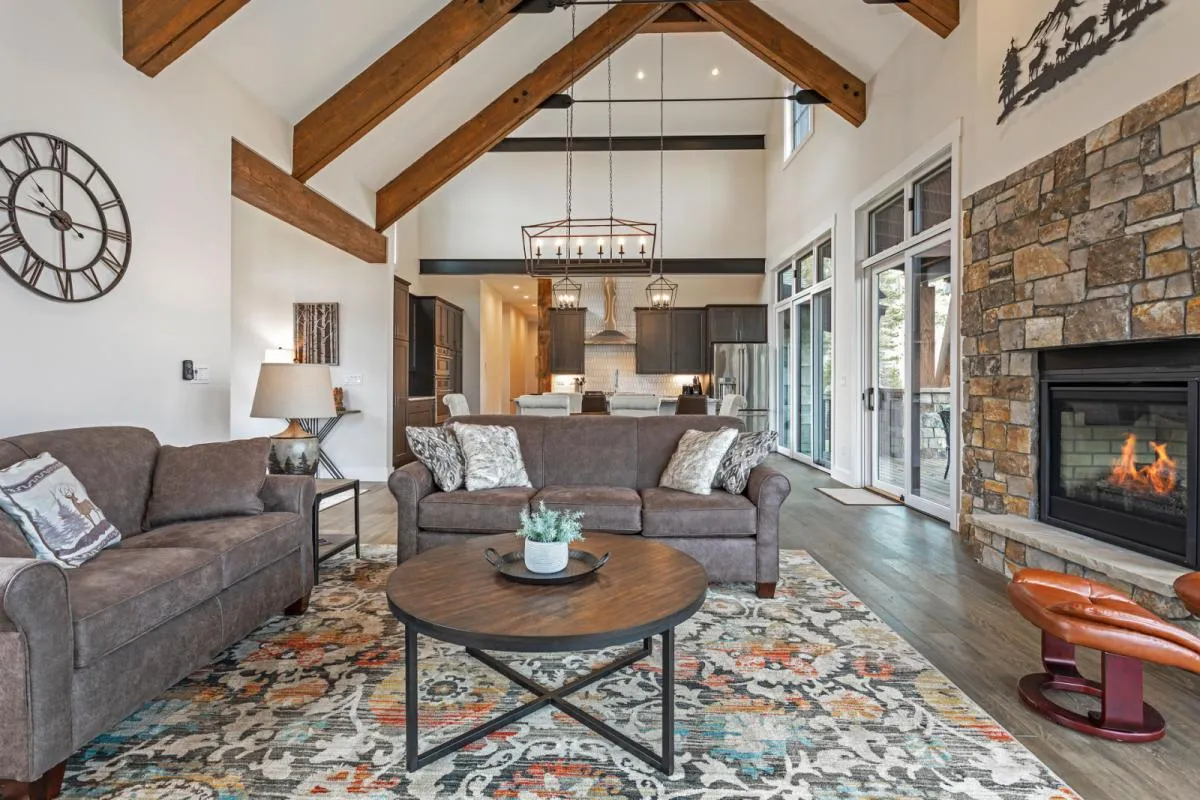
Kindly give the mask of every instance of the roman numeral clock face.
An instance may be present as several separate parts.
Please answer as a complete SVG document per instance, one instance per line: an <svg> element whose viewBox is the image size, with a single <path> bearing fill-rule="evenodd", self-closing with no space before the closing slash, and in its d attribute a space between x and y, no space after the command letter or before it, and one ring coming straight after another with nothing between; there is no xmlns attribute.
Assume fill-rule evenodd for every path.
<svg viewBox="0 0 1200 800"><path fill-rule="evenodd" d="M126 273L131 251L130 224L124 204L107 175L87 154L59 138L41 133L24 133L0 139L0 265L22 285L44 297L65 302L80 302L97 299L112 290Z"/></svg>

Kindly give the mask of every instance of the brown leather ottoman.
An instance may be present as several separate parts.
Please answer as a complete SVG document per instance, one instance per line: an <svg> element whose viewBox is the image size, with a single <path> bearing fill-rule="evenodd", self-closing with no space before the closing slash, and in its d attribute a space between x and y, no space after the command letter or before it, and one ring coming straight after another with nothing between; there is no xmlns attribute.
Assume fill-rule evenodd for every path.
<svg viewBox="0 0 1200 800"><path fill-rule="evenodd" d="M1027 675L1019 683L1020 697L1028 706L1055 722L1078 731L1116 741L1141 742L1157 740L1165 734L1165 723L1159 713L1143 700L1143 661L1200 672L1200 639L1158 617L1110 587L1078 577L1042 570L1026 569L1017 573L1008 588L1009 599L1020 613L1042 631L1042 660L1046 672ZM1083 715L1058 705L1044 695L1046 689L1078 693L1101 698L1102 710ZM1081 677L1075 662L1076 645L1102 651L1102 681L1098 683Z"/></svg>
<svg viewBox="0 0 1200 800"><path fill-rule="evenodd" d="M1176 580L1174 587L1176 593L1187 609L1194 615L1200 616L1200 572L1194 572L1183 576Z"/></svg>

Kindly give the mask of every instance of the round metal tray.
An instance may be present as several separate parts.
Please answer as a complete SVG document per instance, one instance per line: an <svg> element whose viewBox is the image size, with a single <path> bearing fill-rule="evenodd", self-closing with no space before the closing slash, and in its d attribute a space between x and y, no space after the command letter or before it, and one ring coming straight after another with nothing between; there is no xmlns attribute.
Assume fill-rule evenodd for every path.
<svg viewBox="0 0 1200 800"><path fill-rule="evenodd" d="M491 547L484 550L484 556L496 569L504 577L515 582L538 585L564 584L579 581L594 573L606 563L610 554L606 553L599 557L587 551L571 549L566 569L553 573L536 573L525 568L523 551L519 550L501 554Z"/></svg>

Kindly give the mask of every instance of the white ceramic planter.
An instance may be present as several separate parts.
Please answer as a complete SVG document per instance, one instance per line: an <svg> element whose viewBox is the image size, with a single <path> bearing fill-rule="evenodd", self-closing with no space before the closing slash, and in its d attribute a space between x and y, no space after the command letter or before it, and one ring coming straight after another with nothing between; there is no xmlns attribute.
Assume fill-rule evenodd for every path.
<svg viewBox="0 0 1200 800"><path fill-rule="evenodd" d="M540 573L554 573L564 570L567 566L569 555L569 543L544 543L526 540L524 547L524 559L525 565L531 572Z"/></svg>

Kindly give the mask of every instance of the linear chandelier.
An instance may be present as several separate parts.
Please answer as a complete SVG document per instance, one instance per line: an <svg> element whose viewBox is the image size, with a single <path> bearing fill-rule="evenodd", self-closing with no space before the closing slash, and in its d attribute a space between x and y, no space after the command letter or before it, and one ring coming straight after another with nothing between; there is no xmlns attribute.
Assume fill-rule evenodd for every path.
<svg viewBox="0 0 1200 800"><path fill-rule="evenodd" d="M566 300L573 293L577 303L578 286L569 280L572 273L578 276L636 276L652 274L658 234L658 224L619 217L614 212L614 164L612 107L609 105L608 124L609 148L608 163L609 215L604 218L578 218L573 215L573 155L574 111L567 105L565 217L561 219L524 225L521 230L524 262L527 274L532 277L561 277L563 286L555 288L556 306L571 308L570 302L558 303L559 294ZM576 39L576 11L571 7L571 39ZM612 61L608 58L608 95L612 95Z"/></svg>

